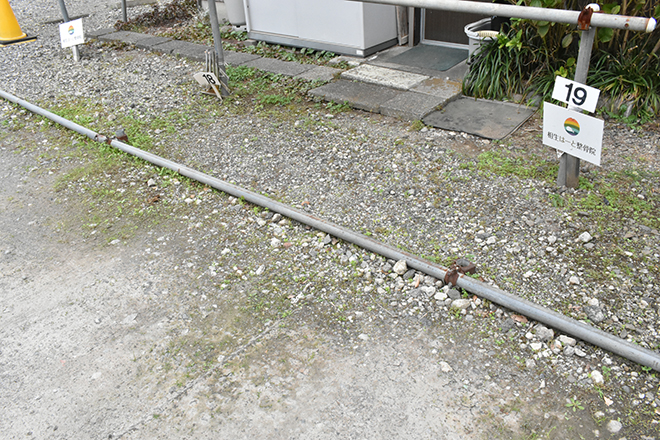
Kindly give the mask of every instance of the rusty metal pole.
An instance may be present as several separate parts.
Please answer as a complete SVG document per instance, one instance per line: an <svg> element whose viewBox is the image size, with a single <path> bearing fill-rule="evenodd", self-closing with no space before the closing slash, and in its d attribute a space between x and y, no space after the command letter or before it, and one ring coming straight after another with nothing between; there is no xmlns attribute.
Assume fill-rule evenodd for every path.
<svg viewBox="0 0 660 440"><path fill-rule="evenodd" d="M591 27L587 30L583 30L581 36L579 51L574 80L579 83L586 84L593 45L597 28ZM580 159L564 152L560 158L560 163L557 180L557 186L561 187L564 186L571 188L577 188L579 183ZM592 8L595 12L599 10L598 5L592 4L587 6ZM569 105L567 109L571 110L580 111L576 106Z"/></svg>

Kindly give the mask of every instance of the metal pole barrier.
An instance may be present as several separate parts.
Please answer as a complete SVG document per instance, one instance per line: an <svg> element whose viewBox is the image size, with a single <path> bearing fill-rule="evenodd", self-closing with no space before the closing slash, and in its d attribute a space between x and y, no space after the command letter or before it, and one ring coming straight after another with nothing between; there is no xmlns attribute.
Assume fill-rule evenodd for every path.
<svg viewBox="0 0 660 440"><path fill-rule="evenodd" d="M405 6L430 9L472 13L489 16L509 17L570 24L577 24L580 11L510 5L458 0L349 0L361 2ZM636 17L596 13L591 17L591 25L595 27L630 30L650 33L656 28L656 20L652 18Z"/></svg>
<svg viewBox="0 0 660 440"><path fill-rule="evenodd" d="M209 15L212 31L216 56L216 61L221 75L219 79L225 87L220 87L221 96L228 96L228 79L225 72L224 55L222 44L222 40L218 22L215 0L209 0L208 3L209 11Z"/></svg>
<svg viewBox="0 0 660 440"><path fill-rule="evenodd" d="M65 23L70 21L70 19L65 5L64 0L58 0L59 6ZM79 50L77 46L72 46L71 49L72 49L74 61L79 62L80 60L80 55Z"/></svg>
<svg viewBox="0 0 660 440"><path fill-rule="evenodd" d="M30 103L0 89L0 97L12 102L95 141L110 143L113 147L158 166L166 168L231 195L276 212L370 251L395 260L405 260L408 267L425 273L439 279L444 279L447 273L447 269L365 235L352 231L311 214L304 212L262 195L242 188L175 162L137 148L117 140L111 140L91 130ZM585 341L603 348L640 364L660 372L660 354L649 349L644 348L544 307L503 291L495 287L465 275L458 274L456 285L472 293Z"/></svg>
<svg viewBox="0 0 660 440"><path fill-rule="evenodd" d="M123 21L126 22L128 21L127 14L127 0L123 0L121 1L121 5Z"/></svg>

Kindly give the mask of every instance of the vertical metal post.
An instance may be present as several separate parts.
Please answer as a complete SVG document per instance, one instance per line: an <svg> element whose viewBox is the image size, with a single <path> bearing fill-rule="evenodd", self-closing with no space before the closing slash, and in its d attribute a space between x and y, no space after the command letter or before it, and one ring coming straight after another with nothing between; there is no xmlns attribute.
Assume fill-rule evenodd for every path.
<svg viewBox="0 0 660 440"><path fill-rule="evenodd" d="M592 50L597 28L591 26L588 30L582 31L580 43L579 51L574 80L579 83L586 84ZM557 183L558 186L565 186L571 188L578 188L579 179L580 159L565 153L561 155ZM568 110L578 110L575 106L568 105Z"/></svg>
<svg viewBox="0 0 660 440"><path fill-rule="evenodd" d="M123 21L126 22L128 21L127 14L127 0L121 0L121 5Z"/></svg>
<svg viewBox="0 0 660 440"><path fill-rule="evenodd" d="M408 7L408 46L410 47L414 47L415 27L415 8L413 7Z"/></svg>
<svg viewBox="0 0 660 440"><path fill-rule="evenodd" d="M228 83L225 71L224 56L224 52L223 52L221 35L218 22L216 9L215 0L208 0L209 14L213 37L215 51L217 59L217 63L221 71L221 75L218 79L222 82L225 87L221 87L221 92L222 96L228 96Z"/></svg>
<svg viewBox="0 0 660 440"><path fill-rule="evenodd" d="M59 6L65 23L70 21L68 13L65 5L64 0L58 0ZM74 61L79 62L80 60L80 54L77 45L71 47L72 49Z"/></svg>

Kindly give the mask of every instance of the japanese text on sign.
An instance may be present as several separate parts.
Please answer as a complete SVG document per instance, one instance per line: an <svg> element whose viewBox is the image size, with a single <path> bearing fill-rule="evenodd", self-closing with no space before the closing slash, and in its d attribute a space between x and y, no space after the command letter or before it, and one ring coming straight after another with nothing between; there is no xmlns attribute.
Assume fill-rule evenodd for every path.
<svg viewBox="0 0 660 440"><path fill-rule="evenodd" d="M543 143L547 145L596 165L600 165L604 124L602 120L558 106L545 102L544 106L543 129Z"/></svg>

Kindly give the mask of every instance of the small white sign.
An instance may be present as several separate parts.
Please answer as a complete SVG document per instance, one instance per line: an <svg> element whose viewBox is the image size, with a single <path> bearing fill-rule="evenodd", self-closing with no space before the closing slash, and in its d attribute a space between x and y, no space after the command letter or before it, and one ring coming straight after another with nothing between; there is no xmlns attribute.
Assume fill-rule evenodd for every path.
<svg viewBox="0 0 660 440"><path fill-rule="evenodd" d="M555 85L553 91L552 98L565 103L571 106L590 112L594 112L597 106L600 90L565 78L560 76L556 76Z"/></svg>
<svg viewBox="0 0 660 440"><path fill-rule="evenodd" d="M198 83L204 86L219 86L220 82L216 76L211 72L201 72L192 76L198 81Z"/></svg>
<svg viewBox="0 0 660 440"><path fill-rule="evenodd" d="M549 103L544 101L543 132L543 144L552 147L596 165L600 166L604 125L602 120Z"/></svg>
<svg viewBox="0 0 660 440"><path fill-rule="evenodd" d="M62 48L66 48L85 43L84 42L84 38L83 27L82 19L78 19L65 23L59 25L61 41Z"/></svg>

